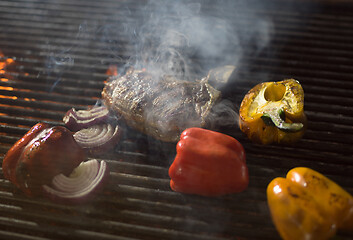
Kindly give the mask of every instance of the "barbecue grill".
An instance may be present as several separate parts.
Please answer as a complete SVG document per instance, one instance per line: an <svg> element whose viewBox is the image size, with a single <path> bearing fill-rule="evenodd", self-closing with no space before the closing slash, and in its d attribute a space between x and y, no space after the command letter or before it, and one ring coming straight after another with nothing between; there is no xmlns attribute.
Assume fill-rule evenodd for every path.
<svg viewBox="0 0 353 240"><path fill-rule="evenodd" d="M285 175L291 168L299 166L309 167L322 173L332 179L353 194L353 35L353 5L347 2L313 1L253 1L203 1L199 4L183 2L199 14L225 20L238 36L220 55L210 57L194 50L189 59L195 66L193 74L200 76L207 73L208 68L224 64L233 64L237 66L230 79L229 86L224 94L238 108L245 93L259 82L294 78L300 81L305 91L305 109L309 122L308 130L302 140L292 146L263 146L251 143L236 125L224 127L220 130L238 139L245 147L250 176L250 187L243 193L211 198L177 193L170 190L168 170L175 154L175 144L160 142L124 126L124 136L113 151L101 156L108 164L111 170L110 183L89 202L81 205L64 205L55 203L43 198L28 198L16 190L12 184L1 175L0 190L0 239L117 239L122 240L145 239L221 240L238 239L280 239L271 219L266 200L266 187L273 178ZM153 10L145 1L19 0L1 0L0 5L0 145L1 160L13 143L38 122L46 122L53 125L63 125L62 118L65 112L72 107L82 109L99 103L104 82L108 78L107 69L115 65L120 72L137 61L136 52L141 49L138 32L148 17L169 15L168 9ZM353 239L352 233L338 232L340 239Z"/></svg>

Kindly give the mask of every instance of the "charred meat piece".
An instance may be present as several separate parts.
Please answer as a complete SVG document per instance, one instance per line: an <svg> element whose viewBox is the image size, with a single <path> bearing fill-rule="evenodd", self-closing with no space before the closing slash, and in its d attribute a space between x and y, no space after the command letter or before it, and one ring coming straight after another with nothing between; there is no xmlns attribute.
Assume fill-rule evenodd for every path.
<svg viewBox="0 0 353 240"><path fill-rule="evenodd" d="M103 89L102 95L105 105L112 111L123 117L129 126L136 129L157 139L168 142L177 142L182 131L190 127L207 127L207 118L216 102L220 99L220 92L205 82L191 82L178 80L170 76L157 77L148 72L131 69L124 75L110 78Z"/></svg>

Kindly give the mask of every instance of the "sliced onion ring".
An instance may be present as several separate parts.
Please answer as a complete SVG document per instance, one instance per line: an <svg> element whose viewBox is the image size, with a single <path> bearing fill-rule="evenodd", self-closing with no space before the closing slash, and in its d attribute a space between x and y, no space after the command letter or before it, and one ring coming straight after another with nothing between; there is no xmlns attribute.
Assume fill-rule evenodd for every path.
<svg viewBox="0 0 353 240"><path fill-rule="evenodd" d="M44 194L48 196L51 200L62 202L81 203L88 200L93 194L103 186L103 184L109 175L109 170L105 161L103 160L99 162L95 159L93 159L82 163L74 170L72 174L68 177L62 174L57 175L53 178L51 186L43 185Z"/></svg>
<svg viewBox="0 0 353 240"><path fill-rule="evenodd" d="M88 128L82 129L76 132L73 136L77 143L90 154L94 155L100 154L113 148L117 144L119 140L121 135L121 131L118 125L115 126L106 122L105 124L100 124L94 125Z"/></svg>
<svg viewBox="0 0 353 240"><path fill-rule="evenodd" d="M81 129L89 127L95 124L97 124L103 122L107 120L109 116L109 111L105 106L102 106L98 107L94 107L90 109L86 110L78 110L78 111L73 108L68 111L67 112L63 118L63 122L65 123L66 127L72 131L77 131Z"/></svg>

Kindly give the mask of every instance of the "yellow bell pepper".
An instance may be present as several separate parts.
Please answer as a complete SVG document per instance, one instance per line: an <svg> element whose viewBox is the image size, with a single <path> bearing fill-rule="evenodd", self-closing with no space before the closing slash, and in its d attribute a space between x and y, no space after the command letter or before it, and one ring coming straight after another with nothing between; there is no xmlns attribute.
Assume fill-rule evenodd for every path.
<svg viewBox="0 0 353 240"><path fill-rule="evenodd" d="M334 182L329 179L323 175L311 169L303 167L299 167L293 169L287 173L287 177L290 181L298 184L308 190L315 199L317 201L329 212L329 215L333 217L337 225L338 229L353 230L353 197L346 191Z"/></svg>
<svg viewBox="0 0 353 240"><path fill-rule="evenodd" d="M239 125L241 130L254 142L263 144L280 143L292 143L300 139L305 132L307 120L304 111L304 92L302 87L298 81L293 79L288 79L278 82L265 82L257 85L246 94L242 101L239 112Z"/></svg>
<svg viewBox="0 0 353 240"><path fill-rule="evenodd" d="M309 168L300 167L295 168L288 172L286 178L278 177L271 181L267 188L267 198L269 207L273 221L281 237L285 240L299 240L303 239L320 240L329 239L336 233L337 229L353 230L353 197L338 185L323 175Z"/></svg>

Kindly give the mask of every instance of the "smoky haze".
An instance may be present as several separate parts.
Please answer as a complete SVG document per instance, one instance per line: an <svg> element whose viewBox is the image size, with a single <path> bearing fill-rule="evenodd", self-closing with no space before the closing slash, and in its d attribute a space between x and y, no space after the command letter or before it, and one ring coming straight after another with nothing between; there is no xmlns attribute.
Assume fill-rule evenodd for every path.
<svg viewBox="0 0 353 240"><path fill-rule="evenodd" d="M111 25L103 27L104 31L103 40L107 42L113 42L119 35L124 35L132 48L131 55L126 59L126 63L120 73L132 66L136 69L146 69L157 77L168 75L177 79L191 81L199 80L206 76L209 70L220 66L229 65L237 66L239 62L244 63L244 55L249 54L246 50L251 44L252 54L257 54L269 41L272 28L271 21L265 20L249 12L237 12L238 7L236 1L217 1L215 7L215 2L197 1L167 1L153 0L144 5L121 9L120 13L126 14L127 22L123 24ZM214 106L208 117L208 127L213 129L222 126L235 125L238 118L236 107L227 100L223 99ZM237 14L246 14L252 24L244 27L244 22L237 21ZM154 118L152 109L147 114L146 119ZM164 120L161 129L165 129L167 124ZM180 100L170 101L171 105ZM119 55L119 52L114 52L114 55ZM207 6L212 3L212 7Z"/></svg>
<svg viewBox="0 0 353 240"><path fill-rule="evenodd" d="M71 46L62 48L54 43L48 43L48 49L53 49L47 60L47 75L57 74L57 79L50 90L55 90L56 85L60 83L64 70L73 68L80 60L75 60L75 52L84 47L92 47L95 53L101 50L109 55L100 55L96 57L97 61L101 60L98 64L106 65L109 61L118 65L119 74L123 74L130 66L136 69L145 68L154 75L158 76L169 75L182 80L192 81L199 80L206 76L209 70L220 66L229 65L238 66L239 62L244 66L247 58L251 56L247 50L250 44L252 50L251 54L256 54L269 43L272 25L270 20L254 15L249 7L248 13L243 11L248 7L241 6L242 12L237 11L239 7L237 1L169 1L153 0L139 6L130 6L127 2L115 11L118 18L109 15L101 22L93 22L88 18L78 27L78 31ZM213 112L210 116L210 126L223 125L234 125L237 118L237 112L233 105L227 100L223 100L214 107ZM244 20L244 13L250 20L246 23L242 21L237 21L239 13ZM94 44L80 40L92 39Z"/></svg>
<svg viewBox="0 0 353 240"><path fill-rule="evenodd" d="M255 55L268 45L273 28L271 20L261 16L257 16L252 10L252 6L245 6L237 1L184 1L178 0L172 1L152 0L137 6L130 6L128 1L124 3L111 15L107 14L101 21L91 20L88 16L77 28L77 33L73 35L71 44L62 47L60 42L48 42L46 51L50 52L47 57L45 74L53 76L57 74L59 83L61 77L61 73L68 69L72 68L74 64L80 60L75 58L75 53L83 48L92 48L92 54L99 53L95 58L97 64L118 63L119 73L123 73L128 67L132 66L138 69L144 68L151 69L159 75L168 74L184 80L194 80L205 76L210 69L225 65L233 65L238 66L240 62L244 65L248 57ZM263 3L259 1L257 5ZM246 50L250 48L251 52Z"/></svg>
<svg viewBox="0 0 353 240"><path fill-rule="evenodd" d="M153 74L157 76L170 75L178 79L192 81L205 77L210 69L225 65L233 65L237 66L240 61L244 61L243 57L250 42L255 54L268 44L272 27L271 22L257 17L249 12L248 14L252 24L245 27L246 31L239 32L239 28L244 29L244 25L234 20L234 15L243 14L237 12L238 6L235 2L218 1L216 8L207 9L208 3L204 1L197 2L183 1L162 1L156 0L148 2L145 6L126 12L134 20L134 15L142 17L132 21L130 25L125 25L124 30L134 48L134 52L128 60L126 66L132 66L138 69L146 68ZM234 125L238 120L236 106L224 99L214 107L212 112L208 117L209 127L223 126ZM228 21L230 13L233 21Z"/></svg>
<svg viewBox="0 0 353 240"><path fill-rule="evenodd" d="M188 3L184 1L160 1L150 1L147 5L140 9L138 15L143 17L141 24L134 26L132 39L134 40L136 52L132 58L130 63L138 68L144 67L162 71L163 74L169 74L181 79L191 80L195 80L195 74L206 74L209 69L219 66L226 65L237 65L243 59L244 51L250 43L253 50L259 51L269 43L272 25L270 21L260 18L250 12L246 13L251 20L251 25L244 27L244 23L235 21L237 14L245 14L237 12L238 7L236 2L217 1L216 7L214 8L215 3L211 2L213 6L209 9L206 1ZM238 32L239 27L247 31Z"/></svg>
<svg viewBox="0 0 353 240"><path fill-rule="evenodd" d="M201 4L197 3L184 4L179 1L168 2L152 1L146 7L143 11L150 14L146 15L146 21L142 26L139 32L139 41L137 45L137 64L162 70L166 74L173 75L180 79L193 80L193 74L198 72L204 68L200 62L195 61L196 58L201 59L212 59L227 58L231 58L230 54L225 54L228 48L238 42L236 35L233 30L225 20L211 16L205 16L200 12Z"/></svg>
<svg viewBox="0 0 353 240"><path fill-rule="evenodd" d="M142 9L144 18L143 24L137 33L136 58L135 66L151 68L160 70L165 74L172 75L180 79L190 80L194 80L194 74L208 68L205 64L197 61L196 59L222 59L223 63L227 59L233 57L226 53L227 49L238 42L234 29L223 19L201 13L201 3L184 3L180 1L151 1Z"/></svg>

